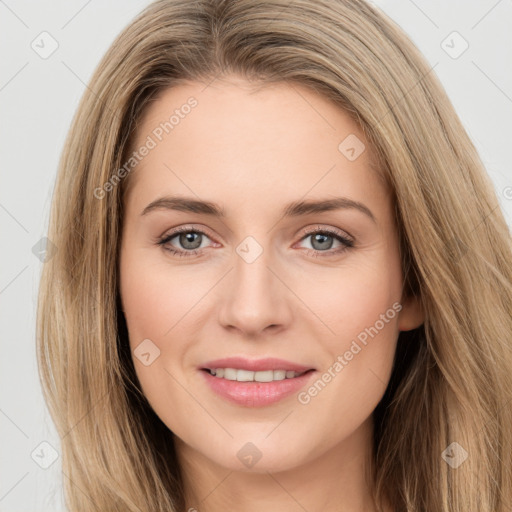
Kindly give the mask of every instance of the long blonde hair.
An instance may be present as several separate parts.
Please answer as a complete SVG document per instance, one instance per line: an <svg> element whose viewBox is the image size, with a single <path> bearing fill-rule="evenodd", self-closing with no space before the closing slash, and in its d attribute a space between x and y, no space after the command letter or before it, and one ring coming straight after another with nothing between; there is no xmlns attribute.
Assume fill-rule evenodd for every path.
<svg viewBox="0 0 512 512"><path fill-rule="evenodd" d="M117 38L97 68L83 96L64 147L53 198L48 237L58 247L54 257L45 263L40 284L37 324L37 353L43 391L61 440L66 501L70 511L181 511L185 508L182 479L170 431L153 412L140 389L132 363L125 320L120 307L118 289L119 238L123 212L123 192L132 175L113 181L129 155L130 141L145 106L163 89L184 81L211 80L234 72L260 84L285 81L309 87L335 102L359 123L381 162L379 167L393 193L407 293L420 296L426 320L418 330L400 333L391 381L375 412L374 458L370 470L372 489L377 505L388 499L396 511L479 512L505 512L512 502L512 251L510 234L493 188L476 151L430 66L395 23L363 0L160 0L148 6ZM456 468L446 462L445 449L453 450L468 457ZM113 185L99 198L95 192L109 181Z"/></svg>

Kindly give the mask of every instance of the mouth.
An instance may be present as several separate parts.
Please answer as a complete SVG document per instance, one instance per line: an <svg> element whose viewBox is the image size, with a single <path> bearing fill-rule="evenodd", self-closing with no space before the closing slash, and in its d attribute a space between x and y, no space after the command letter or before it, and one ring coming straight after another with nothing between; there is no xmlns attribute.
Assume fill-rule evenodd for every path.
<svg viewBox="0 0 512 512"><path fill-rule="evenodd" d="M231 358L222 360L216 360L198 368L203 376L209 390L219 397L231 404L249 408L265 407L291 397L296 394L311 381L313 375L317 373L316 369L278 359L267 359L258 361L241 358Z"/></svg>

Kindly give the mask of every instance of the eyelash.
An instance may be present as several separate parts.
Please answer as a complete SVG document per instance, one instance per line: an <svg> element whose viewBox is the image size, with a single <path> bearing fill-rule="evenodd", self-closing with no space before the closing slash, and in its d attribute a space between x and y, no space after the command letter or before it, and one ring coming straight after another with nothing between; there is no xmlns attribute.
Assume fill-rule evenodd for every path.
<svg viewBox="0 0 512 512"><path fill-rule="evenodd" d="M306 231L305 236L302 237L300 241L304 240L310 236L318 233L323 234L327 234L333 237L342 243L344 245L334 250L323 251L312 249L306 249L308 255L315 257L330 257L338 255L351 248L354 246L354 242L348 238L342 235L338 231L327 228L314 228ZM177 249L172 247L166 246L167 243L181 233L196 233L204 235L210 238L207 233L199 229L185 226L175 229L174 231L158 240L157 244L161 246L175 256L184 257L191 257L200 253L202 249L185 250Z"/></svg>

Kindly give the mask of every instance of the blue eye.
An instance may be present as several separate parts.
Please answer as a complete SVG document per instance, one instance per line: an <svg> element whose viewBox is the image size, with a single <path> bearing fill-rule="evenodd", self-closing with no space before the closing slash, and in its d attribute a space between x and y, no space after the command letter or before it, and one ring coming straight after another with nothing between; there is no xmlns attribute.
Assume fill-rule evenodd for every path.
<svg viewBox="0 0 512 512"><path fill-rule="evenodd" d="M191 257L201 253L205 247L203 245L204 237L209 238L205 232L199 229L184 226L176 229L162 238L158 240L157 244L163 247L172 254L181 257ZM311 238L313 244L312 249L307 249L307 254L316 257L327 257L339 254L354 246L354 241L340 233L342 232L335 230L318 227L308 231L301 239L301 241ZM176 238L181 248L177 247L170 242ZM339 247L332 249L333 243L333 239L339 243Z"/></svg>
<svg viewBox="0 0 512 512"><path fill-rule="evenodd" d="M313 230L308 232L306 236L301 239L302 240L311 239L312 250L308 250L308 254L317 257L325 257L334 255L338 255L348 249L354 247L354 242L346 236L340 234L340 232L324 228L316 228ZM331 250L333 245L333 239L341 245L338 248Z"/></svg>
<svg viewBox="0 0 512 512"><path fill-rule="evenodd" d="M158 241L158 244L162 246L172 254L185 257L198 254L202 244L203 237L208 236L203 231L186 227L175 229L172 233L171 233ZM171 245L168 244L176 237L183 249L177 249Z"/></svg>

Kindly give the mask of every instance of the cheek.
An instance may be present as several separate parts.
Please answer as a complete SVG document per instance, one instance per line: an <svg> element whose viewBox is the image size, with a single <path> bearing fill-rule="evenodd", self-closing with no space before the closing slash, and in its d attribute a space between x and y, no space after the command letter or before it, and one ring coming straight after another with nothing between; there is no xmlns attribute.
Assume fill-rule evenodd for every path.
<svg viewBox="0 0 512 512"><path fill-rule="evenodd" d="M339 268L322 269L322 273L304 273L294 283L294 288L312 312L307 316L313 320L315 315L319 319L317 334L323 333L322 338L336 343L358 334L374 324L395 302L399 302L401 297L401 270L399 260L392 255L382 252L362 262L340 264Z"/></svg>
<svg viewBox="0 0 512 512"><path fill-rule="evenodd" d="M380 285L374 282L372 288L364 289L346 282L346 287L336 294L331 294L332 300L324 307L329 309L325 316L330 319L330 328L336 334L325 338L324 350L330 357L325 363L326 368L338 376L332 379L335 387L342 388L348 403L356 404L359 397L362 401L366 395L384 392L391 370L398 333L398 313L401 307L396 295L390 294L390 288L385 280L381 280Z"/></svg>
<svg viewBox="0 0 512 512"><path fill-rule="evenodd" d="M322 365L318 378L312 387L304 390L299 402L307 408L314 417L321 417L327 414L338 420L334 425L351 424L353 428L368 417L382 397L389 381L398 337L398 315L401 308L401 270L398 258L391 253L364 265L358 264L357 268L342 267L336 272L330 272L329 278L314 284L312 280L301 284L302 292L311 308L323 322L316 322L315 334L322 346ZM325 421L332 423L326 416Z"/></svg>
<svg viewBox="0 0 512 512"><path fill-rule="evenodd" d="M197 317L208 303L206 299L208 292L219 279L217 274L201 272L197 269L176 265L172 268L157 250L135 249L125 251L122 255L120 263L120 290L129 336L129 342L135 369L144 392L157 411L166 406L157 405L164 397L160 390L166 389L175 400L180 400L182 392L171 376L181 371L183 366L190 366L187 356L196 339ZM137 357L142 350L145 346L144 353L150 352L150 360L154 354L159 354L147 367L142 360ZM186 396L183 410L187 410Z"/></svg>
<svg viewBox="0 0 512 512"><path fill-rule="evenodd" d="M143 250L123 253L120 263L120 290L129 336L129 342L135 371L143 392L153 409L166 424L170 425L168 415L170 411L188 411L190 407L190 398L174 378L176 365L180 365L187 350L187 337L185 331L189 313L205 292L200 290L198 286L190 286L190 272L187 276L178 269L171 270L161 259L155 263L155 255ZM150 355L144 360L145 353Z"/></svg>
<svg viewBox="0 0 512 512"><path fill-rule="evenodd" d="M167 337L172 336L172 331L179 330L180 324L185 317L199 302L205 292L200 282L196 281L192 272L180 271L179 267L172 269L160 260L156 264L152 256L140 251L139 255L127 255L121 262L121 295L131 341L134 345L140 339L151 338L158 344L163 342Z"/></svg>

